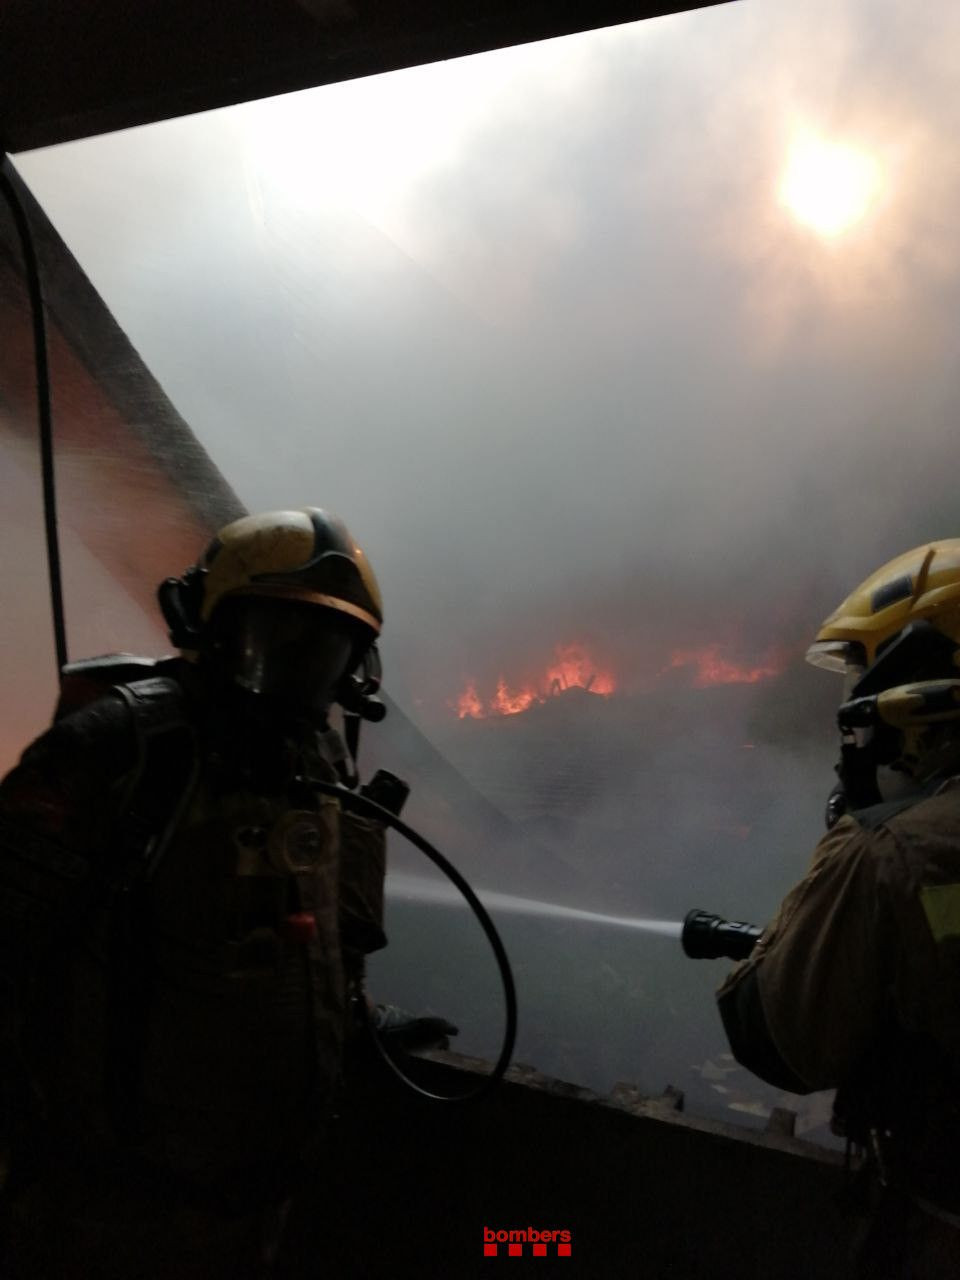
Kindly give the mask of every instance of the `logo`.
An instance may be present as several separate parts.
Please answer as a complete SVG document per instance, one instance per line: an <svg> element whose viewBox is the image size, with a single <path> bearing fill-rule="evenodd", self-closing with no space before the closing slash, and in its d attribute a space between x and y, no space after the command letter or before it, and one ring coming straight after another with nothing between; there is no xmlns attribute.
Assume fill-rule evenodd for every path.
<svg viewBox="0 0 960 1280"><path fill-rule="evenodd" d="M485 1257L508 1256L527 1256L542 1257L549 1256L570 1257L572 1248L572 1233L565 1229L540 1230L530 1227L519 1229L495 1229L483 1226L483 1252Z"/></svg>

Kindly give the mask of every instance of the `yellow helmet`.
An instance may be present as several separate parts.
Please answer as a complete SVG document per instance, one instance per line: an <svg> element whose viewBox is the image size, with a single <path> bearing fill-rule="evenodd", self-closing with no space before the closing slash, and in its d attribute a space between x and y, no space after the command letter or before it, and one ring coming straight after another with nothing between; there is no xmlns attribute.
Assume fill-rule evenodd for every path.
<svg viewBox="0 0 960 1280"><path fill-rule="evenodd" d="M960 644L960 538L927 544L901 555L879 569L856 588L824 622L806 656L814 665L845 672L856 666L865 671L873 665L879 653L910 624L922 620L928 621L939 632Z"/></svg>
<svg viewBox="0 0 960 1280"><path fill-rule="evenodd" d="M243 517L220 530L197 563L179 579L168 579L159 589L160 603L175 646L192 651L220 603L229 597L258 596L300 601L335 611L357 622L371 643L381 631L383 618L382 601L376 578L364 554L338 516L317 508L271 512Z"/></svg>
<svg viewBox="0 0 960 1280"><path fill-rule="evenodd" d="M960 721L960 631L960 538L927 544L894 559L871 575L825 620L806 656L811 663L845 674L844 699L837 716L843 743L839 774L855 808L879 800L876 766L887 765L916 779L926 778L960 755L960 741L949 722Z"/></svg>

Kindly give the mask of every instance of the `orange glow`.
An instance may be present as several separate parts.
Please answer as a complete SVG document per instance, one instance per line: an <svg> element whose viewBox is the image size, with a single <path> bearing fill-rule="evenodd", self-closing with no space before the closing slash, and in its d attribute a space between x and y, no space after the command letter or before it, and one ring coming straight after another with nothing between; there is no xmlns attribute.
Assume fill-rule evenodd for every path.
<svg viewBox="0 0 960 1280"><path fill-rule="evenodd" d="M480 696L474 681L468 682L464 690L451 705L455 707L459 718L484 718L489 715L514 715L527 710L532 706L576 688L607 697L616 690L615 677L608 671L597 668L584 648L578 645L557 646L552 662L538 681L523 685L516 689L509 688L504 677L500 677L494 694L486 704Z"/></svg>
<svg viewBox="0 0 960 1280"><path fill-rule="evenodd" d="M506 715L516 714L526 710L536 701L540 700L535 690L528 687L514 693L510 692L502 675L498 682L496 693L490 704L490 710L497 714Z"/></svg>
<svg viewBox="0 0 960 1280"><path fill-rule="evenodd" d="M617 681L613 673L596 665L583 645L557 645L552 661L545 667L541 678L510 687L504 675L499 676L494 694L484 697L479 693L476 680L469 680L458 697L449 702L461 720L517 715L575 689L606 697L617 691ZM688 673L684 683L697 689L730 684L755 684L780 674L783 668L783 656L770 651L760 661L741 663L726 657L720 644L712 644L696 649L680 649L672 651L668 662L657 674L662 676L672 671L682 670ZM742 743L743 749L753 749L753 743Z"/></svg>
<svg viewBox="0 0 960 1280"><path fill-rule="evenodd" d="M470 681L454 703L459 719L470 718L483 718L486 713L477 692L475 681Z"/></svg>
<svg viewBox="0 0 960 1280"><path fill-rule="evenodd" d="M725 684L752 684L779 674L781 668L771 660L759 665L743 665L732 662L720 655L719 645L710 645L698 650L679 650L672 653L668 665L661 669L660 674L680 668L694 668L693 686L699 688Z"/></svg>
<svg viewBox="0 0 960 1280"><path fill-rule="evenodd" d="M598 670L582 647L577 645L559 646L556 651L556 662L547 670L546 677L547 694L559 693L571 688L581 688L593 693L607 696L615 691L615 682L611 673Z"/></svg>

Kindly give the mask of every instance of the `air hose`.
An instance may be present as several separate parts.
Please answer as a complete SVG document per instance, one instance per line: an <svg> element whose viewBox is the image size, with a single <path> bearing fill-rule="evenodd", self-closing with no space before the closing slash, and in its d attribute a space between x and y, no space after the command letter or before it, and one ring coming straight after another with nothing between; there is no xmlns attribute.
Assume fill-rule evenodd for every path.
<svg viewBox="0 0 960 1280"><path fill-rule="evenodd" d="M473 1101L489 1093L499 1084L509 1065L516 1037L517 1023L517 1006L515 985L510 964L505 949L491 918L472 887L452 863L422 836L393 813L366 796L338 784L309 779L304 781L311 789L337 798L343 807L391 827L416 847L448 877L467 902L481 926L494 952L502 983L505 1001L506 1024L501 1050L492 1071L474 1089L455 1095L437 1094L421 1086L407 1076L387 1050L368 1019L368 1029L382 1059L396 1077L417 1094L432 1101L453 1102ZM366 1016L366 1005L361 1000L361 1013Z"/></svg>

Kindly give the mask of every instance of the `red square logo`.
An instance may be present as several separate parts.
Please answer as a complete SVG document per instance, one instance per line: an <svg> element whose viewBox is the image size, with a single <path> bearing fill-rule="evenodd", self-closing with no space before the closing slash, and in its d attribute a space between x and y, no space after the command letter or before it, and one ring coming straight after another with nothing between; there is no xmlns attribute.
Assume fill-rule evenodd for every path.
<svg viewBox="0 0 960 1280"><path fill-rule="evenodd" d="M484 1243L484 1256L497 1256L498 1251L498 1247L496 1243Z"/></svg>
<svg viewBox="0 0 960 1280"><path fill-rule="evenodd" d="M558 1256L571 1256L571 1243L559 1243L557 1247L557 1252Z"/></svg>
<svg viewBox="0 0 960 1280"><path fill-rule="evenodd" d="M508 1252L510 1256L522 1256L523 1247L521 1243L512 1243L508 1245Z"/></svg>
<svg viewBox="0 0 960 1280"><path fill-rule="evenodd" d="M540 1243L533 1245L533 1252L534 1256L546 1256L547 1252L547 1245Z"/></svg>

